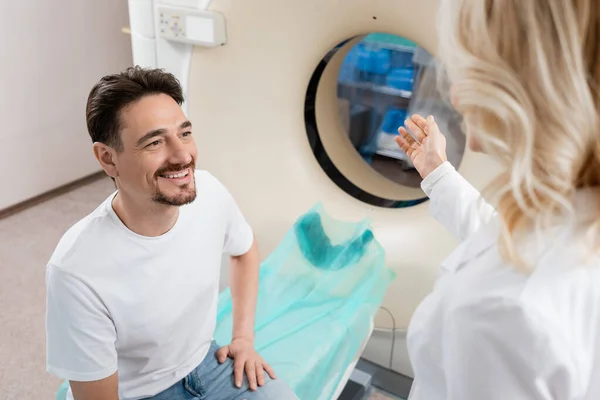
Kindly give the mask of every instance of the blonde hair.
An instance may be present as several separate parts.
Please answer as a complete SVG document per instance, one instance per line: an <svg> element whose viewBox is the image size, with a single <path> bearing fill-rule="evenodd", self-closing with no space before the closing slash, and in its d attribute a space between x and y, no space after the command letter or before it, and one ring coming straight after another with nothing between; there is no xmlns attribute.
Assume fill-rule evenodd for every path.
<svg viewBox="0 0 600 400"><path fill-rule="evenodd" d="M501 254L513 265L524 266L516 248L518 233L548 227L553 216L573 213L572 197L576 189L600 185L600 2L596 0L440 0L441 4L438 17L440 50L439 56L452 87L456 110L463 116L467 134L473 133L482 150L500 162L506 168L491 185L503 227L500 239ZM586 227L588 239L597 247L600 240L600 215Z"/></svg>

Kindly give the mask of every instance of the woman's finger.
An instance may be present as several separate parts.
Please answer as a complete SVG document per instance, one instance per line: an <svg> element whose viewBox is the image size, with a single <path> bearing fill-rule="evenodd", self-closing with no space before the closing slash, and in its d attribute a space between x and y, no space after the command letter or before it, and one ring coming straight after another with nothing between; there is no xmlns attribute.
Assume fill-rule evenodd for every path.
<svg viewBox="0 0 600 400"><path fill-rule="evenodd" d="M433 116L431 114L425 121L426 125L427 123L428 130L429 132L434 133L440 133L439 128Z"/></svg>
<svg viewBox="0 0 600 400"><path fill-rule="evenodd" d="M414 149L407 140L406 137L410 138L410 136L407 131L403 128L401 127L399 130L400 135L396 136L396 139L395 137L397 143L404 152L405 153L410 156L414 150ZM414 143L415 143L413 139L412 141Z"/></svg>
<svg viewBox="0 0 600 400"><path fill-rule="evenodd" d="M426 136L423 130L415 123L411 119L407 119L405 122L405 126L409 129L412 134L416 139L416 141L420 143Z"/></svg>
<svg viewBox="0 0 600 400"><path fill-rule="evenodd" d="M398 131L402 137L408 144L409 147L413 145L415 142L415 140L410 134L405 127L400 127L398 130Z"/></svg>
<svg viewBox="0 0 600 400"><path fill-rule="evenodd" d="M407 153L409 147L405 140L400 136L397 136L395 139L398 145L404 153Z"/></svg>
<svg viewBox="0 0 600 400"><path fill-rule="evenodd" d="M429 129L427 121L424 117L418 114L414 114L411 118L414 123L418 126L419 126L426 136L428 136L430 132L429 133Z"/></svg>

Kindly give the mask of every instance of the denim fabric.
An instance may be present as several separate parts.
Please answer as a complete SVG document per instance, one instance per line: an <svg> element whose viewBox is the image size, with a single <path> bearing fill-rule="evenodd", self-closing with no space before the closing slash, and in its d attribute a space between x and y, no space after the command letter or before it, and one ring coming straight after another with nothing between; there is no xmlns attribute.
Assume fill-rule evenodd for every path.
<svg viewBox="0 0 600 400"><path fill-rule="evenodd" d="M244 380L241 388L237 388L234 383L233 370L234 361L229 358L223 364L219 363L215 354L220 347L214 340L207 355L202 363L185 378L161 393L146 400L276 400L294 400L298 398L287 384L279 379L271 380L265 371L265 384L254 391L250 390L246 376L244 374Z"/></svg>

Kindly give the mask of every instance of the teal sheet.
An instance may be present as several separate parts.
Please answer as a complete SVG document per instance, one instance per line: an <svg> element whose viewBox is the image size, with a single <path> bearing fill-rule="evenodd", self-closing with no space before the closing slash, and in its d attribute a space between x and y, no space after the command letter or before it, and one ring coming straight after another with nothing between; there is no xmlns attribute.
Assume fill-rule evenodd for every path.
<svg viewBox="0 0 600 400"><path fill-rule="evenodd" d="M384 265L384 250L374 237L368 220L353 222L337 220L328 215L320 203L299 218L274 251L261 265L255 324L256 333L255 342L257 350L275 370L279 378L285 380L302 400L330 400L348 366L356 357L369 333L370 323L381 304L385 291L396 275ZM218 321L215 338L219 344L230 343L232 328L232 305L229 289L220 294L218 309Z"/></svg>

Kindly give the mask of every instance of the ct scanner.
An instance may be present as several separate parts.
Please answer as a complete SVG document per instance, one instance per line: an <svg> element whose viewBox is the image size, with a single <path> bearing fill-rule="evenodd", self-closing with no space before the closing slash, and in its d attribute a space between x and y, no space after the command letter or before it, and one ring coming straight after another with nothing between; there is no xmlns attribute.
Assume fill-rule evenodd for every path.
<svg viewBox="0 0 600 400"><path fill-rule="evenodd" d="M373 322L373 332L362 353L363 358L407 376L413 376L406 349L405 335L413 310L432 288L440 264L457 243L430 215L427 202L400 208L357 199L340 188L321 167L307 138L305 111L307 91L312 81L315 90L314 113L319 139L331 162L350 184L377 199L385 199L393 204L425 197L420 188L399 185L372 169L356 152L344 131L338 110L336 82L343 57L357 40L371 32L388 32L411 40L435 54L437 0L145 0L129 0L130 18L134 63L146 67L160 67L174 73L182 83L186 97L184 108L193 123L199 151L199 168L208 169L229 188L256 233L263 258L273 250L297 217L320 201L334 217L350 220L371 217L376 238L386 249L386 264L398 275L386 293L382 308ZM482 188L490 178L489 159L466 150L457 168L475 187ZM318 80L311 78L325 55L342 43L324 67Z"/></svg>

